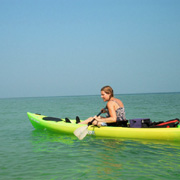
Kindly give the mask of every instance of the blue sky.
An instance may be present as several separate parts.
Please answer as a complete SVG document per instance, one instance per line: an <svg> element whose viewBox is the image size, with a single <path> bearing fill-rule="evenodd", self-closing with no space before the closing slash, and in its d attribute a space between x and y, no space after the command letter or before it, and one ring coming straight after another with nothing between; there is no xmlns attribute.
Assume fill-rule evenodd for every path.
<svg viewBox="0 0 180 180"><path fill-rule="evenodd" d="M55 96L78 95L88 95L99 94L102 86L109 85L113 87L115 94L161 92L180 92L180 71L180 0L0 0L0 88L0 98L13 97Z"/></svg>

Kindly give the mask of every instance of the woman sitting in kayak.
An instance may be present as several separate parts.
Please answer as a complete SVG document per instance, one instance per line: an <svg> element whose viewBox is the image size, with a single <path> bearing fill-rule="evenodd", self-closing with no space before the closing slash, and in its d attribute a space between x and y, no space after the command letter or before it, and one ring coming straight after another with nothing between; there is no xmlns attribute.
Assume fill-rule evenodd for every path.
<svg viewBox="0 0 180 180"><path fill-rule="evenodd" d="M95 119L92 124L94 125L101 126L126 126L127 124L126 118L125 117L125 113L124 106L121 100L118 99L114 97L113 89L109 86L104 86L101 90L101 98L106 102L107 100L107 105L105 109L102 109L103 114L104 113L107 113L106 117L97 116L93 117L91 117L87 119L86 120L81 122L80 124L87 124L93 120L94 119Z"/></svg>

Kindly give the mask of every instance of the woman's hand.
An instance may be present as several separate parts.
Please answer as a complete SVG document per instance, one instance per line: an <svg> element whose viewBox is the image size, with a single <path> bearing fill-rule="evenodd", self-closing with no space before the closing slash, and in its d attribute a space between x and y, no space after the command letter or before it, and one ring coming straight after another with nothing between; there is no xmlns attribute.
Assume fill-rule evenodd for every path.
<svg viewBox="0 0 180 180"><path fill-rule="evenodd" d="M103 113L107 113L107 112L106 108L102 108L104 109L101 109L102 114Z"/></svg>

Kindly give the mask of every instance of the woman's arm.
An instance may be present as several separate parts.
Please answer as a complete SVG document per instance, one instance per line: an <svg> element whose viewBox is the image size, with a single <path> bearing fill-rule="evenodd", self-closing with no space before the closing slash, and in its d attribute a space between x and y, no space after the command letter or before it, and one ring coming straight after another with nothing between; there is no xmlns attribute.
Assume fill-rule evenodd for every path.
<svg viewBox="0 0 180 180"><path fill-rule="evenodd" d="M116 122L117 117L116 114L114 103L111 101L110 100L107 104L107 109L108 107L110 117L105 118L101 117L99 117L95 116L95 119L100 122L112 123Z"/></svg>

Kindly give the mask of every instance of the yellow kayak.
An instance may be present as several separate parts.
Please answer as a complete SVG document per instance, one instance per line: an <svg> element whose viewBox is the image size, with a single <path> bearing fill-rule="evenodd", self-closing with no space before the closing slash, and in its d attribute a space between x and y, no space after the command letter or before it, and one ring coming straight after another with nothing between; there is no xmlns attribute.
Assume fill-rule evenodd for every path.
<svg viewBox="0 0 180 180"><path fill-rule="evenodd" d="M180 126L169 128L140 128L120 127L116 127L104 126L100 127L94 126L93 125L88 127L88 135L91 135L99 137L116 138L140 139L155 140L161 140L176 141L180 141ZM76 120L70 120L71 123L69 123L65 122L65 119L55 118L49 118L46 116L28 112L27 114L30 121L35 129L39 129L48 130L59 133L70 134L74 135L73 134L76 129L82 127L87 125L80 124L76 124Z"/></svg>

